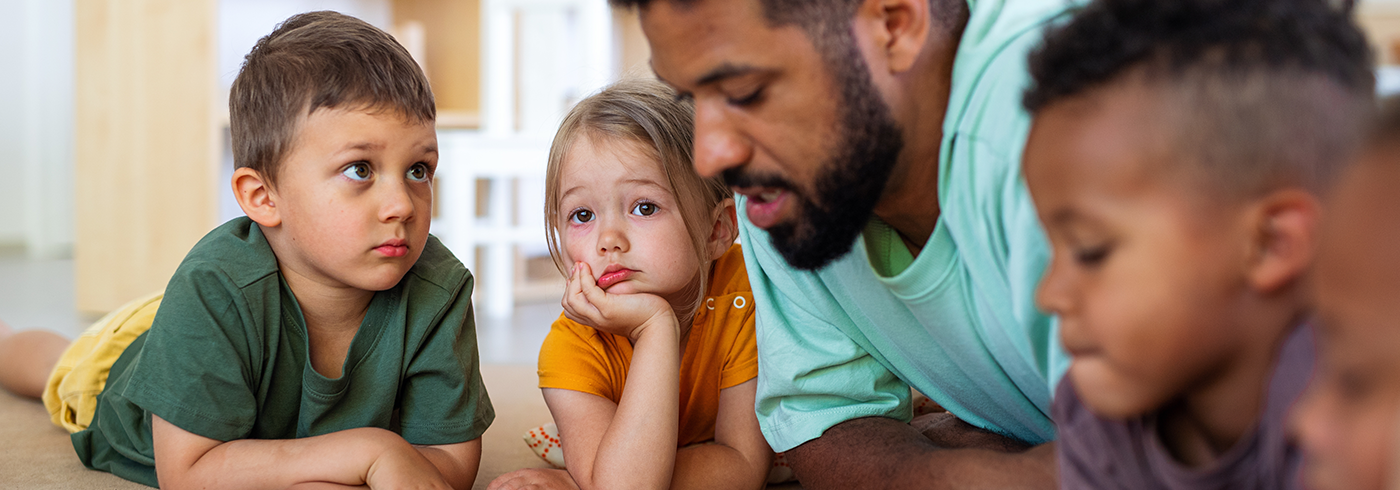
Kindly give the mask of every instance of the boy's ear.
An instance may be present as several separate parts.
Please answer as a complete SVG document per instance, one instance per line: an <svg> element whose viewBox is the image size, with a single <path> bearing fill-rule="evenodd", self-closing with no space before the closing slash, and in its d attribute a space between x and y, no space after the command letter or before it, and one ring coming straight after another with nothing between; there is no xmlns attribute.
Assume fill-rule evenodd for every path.
<svg viewBox="0 0 1400 490"><path fill-rule="evenodd" d="M866 26L877 51L875 55L879 57L883 63L876 62L875 66L883 65L892 73L901 73L909 70L920 56L931 33L931 12L927 0L865 0L857 11L856 21Z"/></svg>
<svg viewBox="0 0 1400 490"><path fill-rule="evenodd" d="M275 193L269 184L260 173L250 168L242 167L235 170L232 179L233 192L240 207L253 221L264 227L276 227L280 225L280 213L277 207Z"/></svg>
<svg viewBox="0 0 1400 490"><path fill-rule="evenodd" d="M1274 292L1291 284L1302 275L1311 265L1319 238L1317 234L1322 205L1313 194L1300 188L1289 188L1276 191L1264 197L1256 206L1256 228L1252 258L1248 278L1253 288L1265 292Z"/></svg>
<svg viewBox="0 0 1400 490"><path fill-rule="evenodd" d="M707 241L708 257L711 261L718 259L731 247L737 237L737 219L735 201L731 198L726 198L716 207L712 219L713 225L711 233Z"/></svg>

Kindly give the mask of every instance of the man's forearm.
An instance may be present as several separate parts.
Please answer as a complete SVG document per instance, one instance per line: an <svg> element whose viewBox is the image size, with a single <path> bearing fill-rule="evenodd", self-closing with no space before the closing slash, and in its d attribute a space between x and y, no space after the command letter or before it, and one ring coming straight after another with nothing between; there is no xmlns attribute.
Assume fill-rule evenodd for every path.
<svg viewBox="0 0 1400 490"><path fill-rule="evenodd" d="M1008 452L980 447L983 442L990 444L994 440L983 438L973 448L949 449L936 445L917 429L896 420L880 417L868 417L844 422L829 429L819 438L809 441L787 452L785 456L805 489L842 489L917 488L940 489L1010 488L1051 489L1056 487L1054 444L1041 445L1022 452Z"/></svg>

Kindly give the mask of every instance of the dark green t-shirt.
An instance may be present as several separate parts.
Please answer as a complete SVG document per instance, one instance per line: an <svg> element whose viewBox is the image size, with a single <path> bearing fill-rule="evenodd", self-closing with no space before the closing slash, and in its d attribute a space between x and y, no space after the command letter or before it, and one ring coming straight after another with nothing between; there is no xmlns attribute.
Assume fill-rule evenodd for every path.
<svg viewBox="0 0 1400 490"><path fill-rule="evenodd" d="M430 237L420 259L394 288L376 293L349 350L339 379L329 379L316 372L309 363L307 330L298 303L280 274L274 254L258 226L246 217L231 220L205 236L189 253L169 283L151 329L136 340L115 363L90 427L71 436L77 453L86 466L156 487L150 423L152 413L188 432L217 440L304 438L360 427L379 427L400 433L408 443L430 445L459 443L479 438L495 416L481 379L471 303L472 275L436 238Z"/></svg>

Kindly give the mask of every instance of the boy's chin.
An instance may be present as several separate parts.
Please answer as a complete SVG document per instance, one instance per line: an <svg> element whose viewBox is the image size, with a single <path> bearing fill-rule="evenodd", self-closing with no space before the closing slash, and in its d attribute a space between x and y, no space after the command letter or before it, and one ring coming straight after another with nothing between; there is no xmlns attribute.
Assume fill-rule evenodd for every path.
<svg viewBox="0 0 1400 490"><path fill-rule="evenodd" d="M1083 404L1096 415L1106 419L1123 420L1135 418L1156 410L1165 402L1143 392L1141 384L1111 372L1101 365L1076 359L1067 374L1074 383L1074 388Z"/></svg>
<svg viewBox="0 0 1400 490"><path fill-rule="evenodd" d="M375 270L370 273L358 278L354 283L350 283L351 286L365 291L373 291L375 292L388 290L398 285L406 274L408 270L400 271L394 270L390 271L382 270Z"/></svg>

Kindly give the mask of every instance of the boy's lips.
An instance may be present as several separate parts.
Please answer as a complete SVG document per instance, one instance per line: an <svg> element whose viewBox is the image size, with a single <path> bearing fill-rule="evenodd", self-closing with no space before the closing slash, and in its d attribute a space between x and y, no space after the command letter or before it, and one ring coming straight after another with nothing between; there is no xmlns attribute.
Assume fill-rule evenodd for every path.
<svg viewBox="0 0 1400 490"><path fill-rule="evenodd" d="M391 239L376 247L373 250L387 257L401 257L407 254L408 250L407 241L400 239Z"/></svg>
<svg viewBox="0 0 1400 490"><path fill-rule="evenodd" d="M736 188L735 191L748 197L745 207L746 214L752 224L763 229L767 229L781 222L787 216L792 194L787 189L767 187L753 187L751 188Z"/></svg>
<svg viewBox="0 0 1400 490"><path fill-rule="evenodd" d="M617 265L613 265L606 268L601 276L597 279L597 284L600 288L605 290L612 286L629 278L636 271Z"/></svg>

